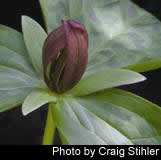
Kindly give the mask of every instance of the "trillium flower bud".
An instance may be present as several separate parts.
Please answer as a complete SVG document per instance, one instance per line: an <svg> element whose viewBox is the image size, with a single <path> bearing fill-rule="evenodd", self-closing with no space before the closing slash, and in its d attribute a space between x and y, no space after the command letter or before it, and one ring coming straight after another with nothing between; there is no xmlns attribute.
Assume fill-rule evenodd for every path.
<svg viewBox="0 0 161 160"><path fill-rule="evenodd" d="M87 64L88 58L88 35L86 30L84 26L81 24L75 21L71 20L66 20L68 21L62 21L62 25L50 33L45 41L43 48L43 57L44 77L46 82L49 88L52 89L58 93L61 93L66 91L70 89L76 85L76 84L81 78L85 70Z"/></svg>

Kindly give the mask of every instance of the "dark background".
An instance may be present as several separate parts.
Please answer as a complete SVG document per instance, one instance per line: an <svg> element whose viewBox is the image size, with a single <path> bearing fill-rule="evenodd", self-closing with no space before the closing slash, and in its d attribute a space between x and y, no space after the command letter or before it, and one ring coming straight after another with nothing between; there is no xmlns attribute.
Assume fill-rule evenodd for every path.
<svg viewBox="0 0 161 160"><path fill-rule="evenodd" d="M33 112L27 116L23 116L21 112L21 108L19 107L3 113L0 113L0 144L41 144L42 137L44 129L47 110L47 107L45 106ZM21 0L7 0L1 1L0 10L0 23L11 27L21 31L21 15L27 15L31 17L40 23L44 28L42 17L38 0L29 0L25 1ZM133 92L161 106L161 69L149 72L143 74L149 79L141 83L128 86L124 87L124 88ZM153 14L159 19L161 20L161 0L132 0L142 7Z"/></svg>

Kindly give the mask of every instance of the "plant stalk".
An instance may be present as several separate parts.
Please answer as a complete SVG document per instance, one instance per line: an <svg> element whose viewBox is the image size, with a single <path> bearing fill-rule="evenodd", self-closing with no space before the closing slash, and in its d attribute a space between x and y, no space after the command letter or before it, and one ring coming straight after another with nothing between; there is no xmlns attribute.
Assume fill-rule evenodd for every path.
<svg viewBox="0 0 161 160"><path fill-rule="evenodd" d="M48 110L47 118L45 128L43 140L43 143L41 144L46 145L52 145L54 142L53 143L54 139L55 131L56 127L53 120L52 115L52 107L51 109L52 105L49 105Z"/></svg>

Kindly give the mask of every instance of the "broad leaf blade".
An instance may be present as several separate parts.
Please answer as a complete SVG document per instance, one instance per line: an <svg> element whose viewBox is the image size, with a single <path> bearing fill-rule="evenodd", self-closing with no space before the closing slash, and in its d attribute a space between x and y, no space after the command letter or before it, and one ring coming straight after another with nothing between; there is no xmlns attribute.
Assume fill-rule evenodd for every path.
<svg viewBox="0 0 161 160"><path fill-rule="evenodd" d="M1 91L0 89L0 112L3 112L13 108L19 105L21 105L26 97L31 91L33 89L29 88L24 88L26 89L19 89L9 90Z"/></svg>
<svg viewBox="0 0 161 160"><path fill-rule="evenodd" d="M28 55L24 41L22 34L15 30L6 26L2 25L0 25L0 65L4 65L9 67L13 67L14 68L23 70L25 72L29 72L27 73L35 77L35 72L29 59L29 55Z"/></svg>
<svg viewBox="0 0 161 160"><path fill-rule="evenodd" d="M22 34L15 30L9 27L2 25L0 25L0 73L0 88L1 86L0 93L0 112L2 112L13 108L21 104L27 95L31 92L32 88L25 88L21 88L24 80L22 79L20 83L15 79L22 78L19 73L23 72L22 74L26 73L27 74L34 77L35 78L36 78L36 74L29 59L29 55L28 55L24 41ZM13 75L19 77L14 78ZM36 81L37 85L40 83ZM31 81L31 85L30 87L32 86L32 81L30 80ZM13 68L15 72L13 74ZM18 86L13 86L15 84ZM14 74L18 72L18 73L19 74Z"/></svg>
<svg viewBox="0 0 161 160"><path fill-rule="evenodd" d="M35 88L33 87L44 88L45 86L45 84L41 81L30 76L24 73L14 69L8 67L2 66L0 64L0 90L9 90L21 88Z"/></svg>
<svg viewBox="0 0 161 160"><path fill-rule="evenodd" d="M40 0L43 12L46 16L45 20L48 25L48 31L51 31L60 25L62 19L73 19L79 21L86 26L89 36L89 62L87 70L87 73L98 68L104 68L108 67L113 68L128 68L129 65L131 70L142 72L152 70L161 67L161 63L158 63L161 58L161 23L153 16L147 12L137 6L129 0L75 0L55 0L54 2L51 0Z"/></svg>
<svg viewBox="0 0 161 160"><path fill-rule="evenodd" d="M84 144L91 145L101 145L122 144L131 144L133 143L129 140L123 135L104 121L99 118L79 104L79 103L72 99L68 100L64 103L60 104L54 107L53 108L53 117L55 121L56 125L58 129L65 138L69 144L77 145L80 144L86 145Z"/></svg>
<svg viewBox="0 0 161 160"><path fill-rule="evenodd" d="M140 63L142 64L131 65L127 67L124 68L127 69L138 72L145 72L150 70L154 70L160 68L161 62L161 60L159 59L157 60L149 60L148 62Z"/></svg>
<svg viewBox="0 0 161 160"><path fill-rule="evenodd" d="M6 47L7 48L25 57L27 58L25 59L28 59L28 55L24 41L22 34L15 30L9 27L2 25L0 25L0 46Z"/></svg>
<svg viewBox="0 0 161 160"><path fill-rule="evenodd" d="M0 46L0 65L1 65L15 69L19 70L20 71L25 73L34 77L36 77L36 74L34 70L33 69L32 64L31 64L28 62L26 57L21 55L18 53L14 52L14 51L2 46Z"/></svg>
<svg viewBox="0 0 161 160"><path fill-rule="evenodd" d="M70 144L63 135L59 129L58 131L61 142L62 145L70 145Z"/></svg>
<svg viewBox="0 0 161 160"><path fill-rule="evenodd" d="M91 22L95 28L101 35L91 37L94 39L92 45L96 47L91 46L91 50L88 68L106 67L119 68L125 68L129 67L136 71L146 71L150 70L155 69L161 66L161 65L158 65L158 59L161 59L161 49L160 45L161 39L161 23L154 17L145 11L141 9L128 0L123 1L119 0L107 5L96 5L93 12L95 17ZM96 37L103 37L104 44L100 45ZM146 63L146 68L142 64ZM151 61L153 61L153 66L152 68ZM96 25L99 23L101 25Z"/></svg>
<svg viewBox="0 0 161 160"><path fill-rule="evenodd" d="M116 89L112 89L107 91L99 92L99 93L80 98L77 98L78 102L99 117L111 125L127 137L135 144L161 144L161 131L160 122L161 114L161 110L158 106L139 97L124 91Z"/></svg>
<svg viewBox="0 0 161 160"><path fill-rule="evenodd" d="M22 19L22 26L24 37L25 43L29 53L29 55L31 59L33 65L38 74L42 77L43 75L42 55L42 52L43 44L47 36L47 35L43 29L37 22L30 18L26 16L23 16Z"/></svg>
<svg viewBox="0 0 161 160"><path fill-rule="evenodd" d="M161 108L155 104L149 101L144 99L145 98L140 97L129 92L117 89L112 89L111 91L107 92L108 96L106 97L109 102L118 105L116 104L120 104L123 107L133 112L134 112L143 117L150 123L155 127L158 132L159 135L161 135L161 129L160 120L159 120L161 117Z"/></svg>
<svg viewBox="0 0 161 160"><path fill-rule="evenodd" d="M55 0L53 3L53 0L39 0L40 2L40 3L44 17L45 23L47 24L47 28L48 32L50 32L61 24L61 20L70 19L69 11L68 9L68 5L69 1L67 0Z"/></svg>
<svg viewBox="0 0 161 160"><path fill-rule="evenodd" d="M123 85L135 83L145 80L145 77L138 73L132 71L120 69L106 69L102 70L98 70L95 72L88 73L87 77L86 74L83 79L69 92L71 93L78 96L86 95L95 92L109 88L117 87Z"/></svg>
<svg viewBox="0 0 161 160"><path fill-rule="evenodd" d="M48 13L47 8L49 8L45 5L47 5L46 0L39 0L40 5L42 13L42 15L44 20L45 26L45 28L48 32L48 25L49 27L48 20Z"/></svg>
<svg viewBox="0 0 161 160"><path fill-rule="evenodd" d="M33 90L27 97L24 102L22 106L22 111L24 115L26 115L31 112L37 109L43 105L49 102L56 102L56 98L57 99L53 93L49 91L41 89L35 89L37 90Z"/></svg>

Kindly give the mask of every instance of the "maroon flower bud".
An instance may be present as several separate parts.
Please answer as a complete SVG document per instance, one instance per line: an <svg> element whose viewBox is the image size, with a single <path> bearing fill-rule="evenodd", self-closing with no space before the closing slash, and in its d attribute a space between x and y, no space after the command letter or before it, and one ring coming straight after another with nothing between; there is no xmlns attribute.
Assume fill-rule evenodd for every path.
<svg viewBox="0 0 161 160"><path fill-rule="evenodd" d="M88 58L88 35L86 30L84 26L81 24L75 21L71 20L66 20L68 21L62 21L62 25L50 33L47 38L44 44L43 51L43 56L44 76L45 80L49 88L50 88L59 93L65 92L75 86L76 84L81 78L85 70L87 64Z"/></svg>

